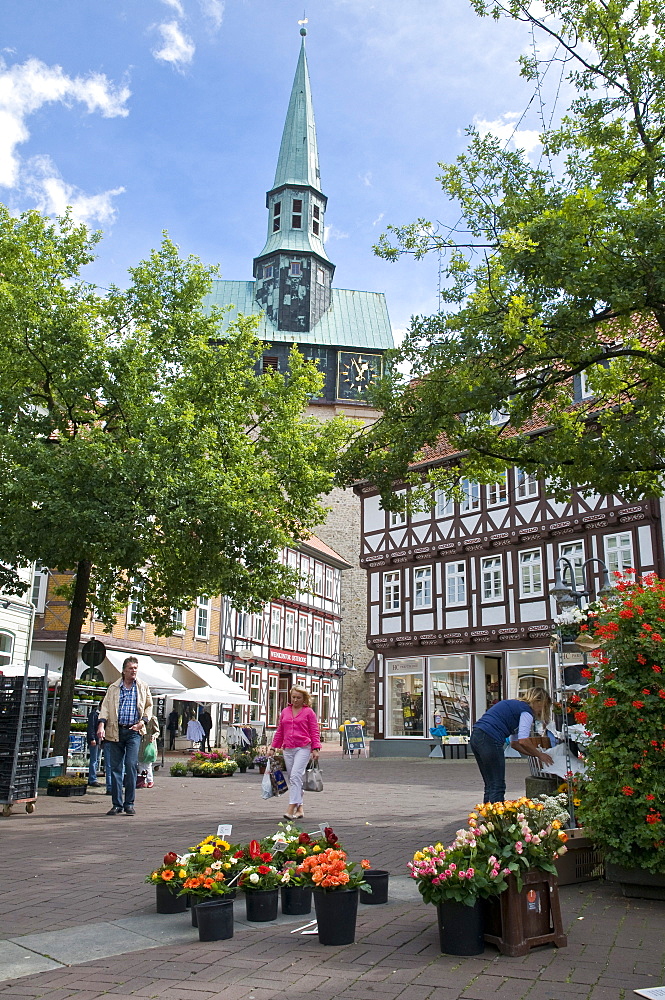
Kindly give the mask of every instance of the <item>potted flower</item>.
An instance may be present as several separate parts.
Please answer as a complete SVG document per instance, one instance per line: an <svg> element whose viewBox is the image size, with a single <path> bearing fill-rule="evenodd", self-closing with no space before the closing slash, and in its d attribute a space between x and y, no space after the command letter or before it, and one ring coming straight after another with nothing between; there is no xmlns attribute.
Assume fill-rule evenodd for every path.
<svg viewBox="0 0 665 1000"><path fill-rule="evenodd" d="M248 752L239 750L234 752L233 759L237 765L241 773L246 773L248 767L252 762L252 755Z"/></svg>
<svg viewBox="0 0 665 1000"><path fill-rule="evenodd" d="M258 769L260 774L264 774L266 769L267 765L269 759L267 755L263 753L258 753L254 759L254 764Z"/></svg>
<svg viewBox="0 0 665 1000"><path fill-rule="evenodd" d="M186 777L188 772L188 767L186 763L182 762L174 762L170 767L170 772L171 776Z"/></svg>
<svg viewBox="0 0 665 1000"><path fill-rule="evenodd" d="M238 885L245 893L247 921L262 922L276 919L278 906L279 889L284 880L282 867L275 863L271 852L262 849L262 845L254 839L245 850L249 856L249 864L243 856L244 863L238 877Z"/></svg>
<svg viewBox="0 0 665 1000"><path fill-rule="evenodd" d="M338 846L338 839L331 827L326 828L320 838L314 838L294 823L278 823L278 831L267 840L272 843L274 862L281 864L283 873L287 876L283 881L281 888L281 903L282 913L290 915L302 915L310 913L312 902L312 889L303 876L296 873L297 866L308 856L320 853L328 847Z"/></svg>
<svg viewBox="0 0 665 1000"><path fill-rule="evenodd" d="M225 760L217 762L197 762L189 766L192 776L197 777L211 778L220 777L229 777L233 775L238 766L234 760Z"/></svg>
<svg viewBox="0 0 665 1000"><path fill-rule="evenodd" d="M596 665L592 668L587 700L576 719L594 734L587 747L587 780L581 787L580 816L595 845L605 853L607 877L621 882L623 894L665 899L665 727L665 581L651 574L636 581L629 572L625 577L617 573L616 599L600 614L593 637L604 646L595 655Z"/></svg>
<svg viewBox="0 0 665 1000"><path fill-rule="evenodd" d="M186 899L179 896L184 880L187 876L186 868L176 852L170 851L164 857L163 864L146 876L145 881L156 886L156 913L166 914L184 912L186 908Z"/></svg>
<svg viewBox="0 0 665 1000"><path fill-rule="evenodd" d="M295 875L301 878L304 885L312 886L315 905L319 942L325 945L353 944L355 938L355 932L359 890L370 891L364 877L364 870L370 868L370 862L366 860L360 861L360 870L355 862L348 862L346 852L333 847L318 851L312 848L312 854L306 857L295 869Z"/></svg>
<svg viewBox="0 0 665 1000"><path fill-rule="evenodd" d="M64 797L79 796L86 794L87 786L87 778L81 777L63 775L50 778L47 782L47 795L52 796Z"/></svg>

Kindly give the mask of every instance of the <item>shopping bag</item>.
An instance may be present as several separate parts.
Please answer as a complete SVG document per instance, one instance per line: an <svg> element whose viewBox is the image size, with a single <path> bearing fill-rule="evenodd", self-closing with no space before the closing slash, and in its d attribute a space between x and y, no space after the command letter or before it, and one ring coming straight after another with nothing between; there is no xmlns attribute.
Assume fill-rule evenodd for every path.
<svg viewBox="0 0 665 1000"><path fill-rule="evenodd" d="M277 768L271 769L270 776L271 783L274 791L273 794L280 795L286 793L288 790L288 785L285 776L281 770Z"/></svg>
<svg viewBox="0 0 665 1000"><path fill-rule="evenodd" d="M145 746L142 757L143 762L148 763L154 763L157 758L157 750L155 742L151 740Z"/></svg>
<svg viewBox="0 0 665 1000"><path fill-rule="evenodd" d="M323 790L323 786L322 775L318 763L314 761L310 761L307 766L303 781L303 790L310 791L319 792Z"/></svg>
<svg viewBox="0 0 665 1000"><path fill-rule="evenodd" d="M271 771L270 762L267 763L266 769L262 778L261 787L261 797L264 799L269 799L278 794L274 789L271 778Z"/></svg>

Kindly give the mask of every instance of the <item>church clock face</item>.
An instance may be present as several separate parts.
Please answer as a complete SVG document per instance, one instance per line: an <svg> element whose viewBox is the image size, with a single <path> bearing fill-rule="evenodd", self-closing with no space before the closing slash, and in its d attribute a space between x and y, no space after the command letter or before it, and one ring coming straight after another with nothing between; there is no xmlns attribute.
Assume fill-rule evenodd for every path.
<svg viewBox="0 0 665 1000"><path fill-rule="evenodd" d="M356 352L338 352L338 398L345 399L356 398L365 391L370 384L382 375L382 368L383 360L382 355Z"/></svg>

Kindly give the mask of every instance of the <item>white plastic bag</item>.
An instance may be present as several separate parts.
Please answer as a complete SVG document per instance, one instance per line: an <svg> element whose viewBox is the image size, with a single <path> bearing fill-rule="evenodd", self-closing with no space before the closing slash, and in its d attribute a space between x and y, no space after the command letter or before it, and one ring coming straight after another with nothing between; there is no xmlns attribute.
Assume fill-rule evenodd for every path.
<svg viewBox="0 0 665 1000"><path fill-rule="evenodd" d="M278 793L274 790L271 778L271 762L268 761L262 780L261 787L261 797L264 799L269 799Z"/></svg>

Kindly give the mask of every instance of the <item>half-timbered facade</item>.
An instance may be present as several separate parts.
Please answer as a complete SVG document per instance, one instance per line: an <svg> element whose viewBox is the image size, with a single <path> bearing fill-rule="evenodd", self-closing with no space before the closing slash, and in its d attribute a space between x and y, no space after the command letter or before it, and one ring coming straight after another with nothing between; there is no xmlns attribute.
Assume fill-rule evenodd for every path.
<svg viewBox="0 0 665 1000"><path fill-rule="evenodd" d="M403 753L409 738L415 752L429 752L412 742L425 743L431 727L442 723L450 733L468 733L474 722L496 699L518 696L535 683L548 685L550 661L549 641L556 607L549 595L558 558L565 557L574 566L579 590L586 559L601 559L611 573L631 567L639 574L651 571L662 573L663 553L659 501L627 503L621 497L573 493L567 501L557 501L548 494L547 483L516 469L508 469L501 481L487 486L463 480L461 502L434 490L430 509L410 514L383 510L375 490L358 486L362 502L362 562L368 577L368 644L376 656L376 737ZM602 566L596 561L586 566L586 583L595 594L602 586Z"/></svg>

